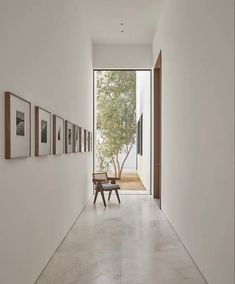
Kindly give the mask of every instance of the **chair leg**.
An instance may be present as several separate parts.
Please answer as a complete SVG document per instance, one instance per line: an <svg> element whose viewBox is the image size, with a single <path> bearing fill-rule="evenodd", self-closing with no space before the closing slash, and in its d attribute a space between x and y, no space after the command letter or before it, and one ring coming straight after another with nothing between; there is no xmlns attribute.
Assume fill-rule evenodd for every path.
<svg viewBox="0 0 235 284"><path fill-rule="evenodd" d="M96 201L98 194L98 190L96 190L94 199L94 203L95 205Z"/></svg>
<svg viewBox="0 0 235 284"><path fill-rule="evenodd" d="M119 194L117 189L115 191L119 204L120 202L121 204Z"/></svg>
<svg viewBox="0 0 235 284"><path fill-rule="evenodd" d="M102 189L100 190L103 201L105 207L106 207L106 203L104 193Z"/></svg>
<svg viewBox="0 0 235 284"><path fill-rule="evenodd" d="M109 201L112 193L112 190L110 190L108 198L108 202Z"/></svg>

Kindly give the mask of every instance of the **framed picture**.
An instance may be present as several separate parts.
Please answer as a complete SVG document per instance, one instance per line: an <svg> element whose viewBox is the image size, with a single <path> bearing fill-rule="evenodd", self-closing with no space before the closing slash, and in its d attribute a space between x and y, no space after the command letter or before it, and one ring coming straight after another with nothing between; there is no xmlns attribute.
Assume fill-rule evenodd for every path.
<svg viewBox="0 0 235 284"><path fill-rule="evenodd" d="M86 151L89 152L90 152L90 133L87 129L86 131Z"/></svg>
<svg viewBox="0 0 235 284"><path fill-rule="evenodd" d="M51 113L48 111L40 107L36 106L35 109L35 156L43 156L50 155L51 153Z"/></svg>
<svg viewBox="0 0 235 284"><path fill-rule="evenodd" d="M79 126L75 125L74 126L74 144L73 142L74 149L73 151L74 153L81 152L81 128Z"/></svg>
<svg viewBox="0 0 235 284"><path fill-rule="evenodd" d="M80 127L81 134L81 138L80 136L81 142L81 152L85 152L85 137L84 132L85 134L85 129L81 128Z"/></svg>
<svg viewBox="0 0 235 284"><path fill-rule="evenodd" d="M82 152L82 129L83 128L79 127L79 152Z"/></svg>
<svg viewBox="0 0 235 284"><path fill-rule="evenodd" d="M31 157L31 103L24 99L10 92L6 92L5 95L5 158L8 159L27 157Z"/></svg>
<svg viewBox="0 0 235 284"><path fill-rule="evenodd" d="M92 152L92 133L90 132L88 132L88 151L91 152Z"/></svg>
<svg viewBox="0 0 235 284"><path fill-rule="evenodd" d="M65 123L65 153L72 153L74 149L73 142L74 144L74 133L73 129L74 131L73 125L72 123L66 120Z"/></svg>
<svg viewBox="0 0 235 284"><path fill-rule="evenodd" d="M60 155L64 153L64 119L56 115L53 115L53 154L56 155Z"/></svg>
<svg viewBox="0 0 235 284"><path fill-rule="evenodd" d="M143 155L143 115L142 113L138 121L137 126L137 152L139 155Z"/></svg>
<svg viewBox="0 0 235 284"><path fill-rule="evenodd" d="M90 133L90 150L92 153L93 149L93 136L91 131Z"/></svg>
<svg viewBox="0 0 235 284"><path fill-rule="evenodd" d="M84 129L84 152L88 152L88 142L89 144L88 138L89 140L88 135L88 130Z"/></svg>

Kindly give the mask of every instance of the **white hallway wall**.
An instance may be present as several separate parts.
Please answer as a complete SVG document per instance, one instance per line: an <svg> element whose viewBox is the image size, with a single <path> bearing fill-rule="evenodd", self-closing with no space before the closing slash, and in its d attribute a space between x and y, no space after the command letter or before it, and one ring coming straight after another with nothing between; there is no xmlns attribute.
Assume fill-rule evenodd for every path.
<svg viewBox="0 0 235 284"><path fill-rule="evenodd" d="M146 190L150 192L150 187L151 187L150 183L151 163L150 165L151 158L150 160L151 154L151 71L137 71L136 74L136 113L137 123L142 113L143 115L143 155L137 155L138 163L138 174Z"/></svg>
<svg viewBox="0 0 235 284"><path fill-rule="evenodd" d="M162 137L162 208L185 245L193 257L208 282L212 284L234 284L234 278L234 0L228 0L223 1L217 0L180 0L174 1L166 0L162 12L154 41L154 64L161 49L163 58L162 115L163 132Z"/></svg>
<svg viewBox="0 0 235 284"><path fill-rule="evenodd" d="M34 157L34 106L39 105L71 121L92 131L92 49L81 14L79 1L45 0L38 1L34 0L1 0L0 7L0 141L0 283L7 284L32 284L35 280L83 208L91 194L90 174L92 170L92 153L86 153L38 158ZM4 159L4 99L3 92L9 90L32 102L32 158L13 160L8 161Z"/></svg>
<svg viewBox="0 0 235 284"><path fill-rule="evenodd" d="M152 68L152 45L144 44L140 45L131 45L125 44L127 45L98 44L93 45L93 67L99 69L123 69L128 68L126 69L134 68L132 69L145 68Z"/></svg>

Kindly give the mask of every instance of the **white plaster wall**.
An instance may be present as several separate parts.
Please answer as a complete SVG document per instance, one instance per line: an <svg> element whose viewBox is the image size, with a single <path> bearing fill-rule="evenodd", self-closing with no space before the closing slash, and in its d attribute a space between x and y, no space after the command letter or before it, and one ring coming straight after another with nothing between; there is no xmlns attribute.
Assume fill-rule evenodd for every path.
<svg viewBox="0 0 235 284"><path fill-rule="evenodd" d="M136 145L135 143L132 147L132 148L124 165L124 172L126 168L127 171L128 170L136 170ZM120 155L120 161L123 161L125 159L125 155L126 154L122 153Z"/></svg>
<svg viewBox="0 0 235 284"><path fill-rule="evenodd" d="M127 45L122 45L114 44L116 45L108 44L95 44L93 47L93 67L99 69L110 69L114 68L125 69L129 69L134 68L132 69L152 68L152 45L131 45L125 44Z"/></svg>
<svg viewBox="0 0 235 284"><path fill-rule="evenodd" d="M166 0L164 5L156 34L154 40L153 50L155 63L160 50L162 50L162 70L163 74L162 89L162 208L208 282L212 284L234 284L234 278L234 0L196 0Z"/></svg>
<svg viewBox="0 0 235 284"><path fill-rule="evenodd" d="M0 134L0 284L32 284L35 280L83 208L91 194L92 153L85 153L34 158L34 106L38 105L92 131L92 49L80 11L80 1L44 0L0 0ZM32 102L32 157L27 159L9 160L4 160L4 98L3 93L7 90L11 91Z"/></svg>
<svg viewBox="0 0 235 284"><path fill-rule="evenodd" d="M151 163L150 165L151 157L151 113L150 115L151 109L151 71L137 71L136 74L136 113L137 123L142 113L143 113L143 155L137 155L138 162L137 163L137 171L140 178L143 184L147 191L150 191L150 181Z"/></svg>

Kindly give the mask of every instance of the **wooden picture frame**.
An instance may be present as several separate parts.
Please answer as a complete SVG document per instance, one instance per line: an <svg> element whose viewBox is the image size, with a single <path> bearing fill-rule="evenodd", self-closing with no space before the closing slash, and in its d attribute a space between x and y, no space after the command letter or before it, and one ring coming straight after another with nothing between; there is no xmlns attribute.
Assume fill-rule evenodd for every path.
<svg viewBox="0 0 235 284"><path fill-rule="evenodd" d="M69 122L71 121L66 120L65 123L65 153L68 154L73 153L74 147L73 145L74 141L74 130L73 123Z"/></svg>
<svg viewBox="0 0 235 284"><path fill-rule="evenodd" d="M35 156L44 156L51 155L51 113L48 111L38 106L35 106Z"/></svg>
<svg viewBox="0 0 235 284"><path fill-rule="evenodd" d="M60 155L64 153L64 120L63 118L59 116L54 114L53 117L53 155Z"/></svg>
<svg viewBox="0 0 235 284"><path fill-rule="evenodd" d="M31 103L28 101L10 92L5 92L5 159L24 158L31 156Z"/></svg>

